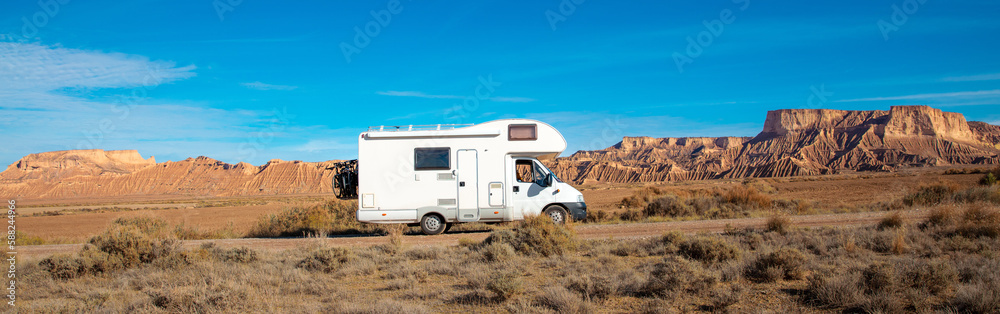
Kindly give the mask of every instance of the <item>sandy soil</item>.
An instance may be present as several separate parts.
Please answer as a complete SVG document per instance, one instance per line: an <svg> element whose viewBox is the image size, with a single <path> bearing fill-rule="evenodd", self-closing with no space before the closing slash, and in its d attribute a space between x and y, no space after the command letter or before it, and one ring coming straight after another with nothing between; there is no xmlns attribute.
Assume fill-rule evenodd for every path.
<svg viewBox="0 0 1000 314"><path fill-rule="evenodd" d="M728 228L762 227L766 224L768 218L746 218L742 219L707 220L651 223L607 224L576 225L575 229L581 239L632 238L642 238L662 235L667 232L676 231L688 233L711 232L721 232ZM292 248L313 242L337 246L367 246L388 243L390 237L382 236L362 236L336 236L325 238L289 238L267 239L255 238L243 239L199 240L184 241L183 245L188 248L195 248L206 242L213 242L220 247L239 247L244 246L265 251L278 251ZM792 225L798 227L847 226L874 224L890 213L887 212L868 212L860 213L791 216ZM489 231L448 233L434 236L420 235L407 235L403 237L403 244L411 246L445 245L457 245L462 238L477 241L481 241L489 235ZM69 254L79 250L83 244L64 244L58 245L23 246L18 248L18 252L22 257L35 258L61 253ZM914 221L926 218L928 212L919 210L901 212L905 220Z"/></svg>
<svg viewBox="0 0 1000 314"><path fill-rule="evenodd" d="M146 215L164 218L172 227L178 225L207 232L231 227L238 234L248 230L263 216L280 212L287 208L317 204L333 198L330 194L211 198L181 198L174 196L152 196L105 199L52 200L47 202L19 203L23 207L17 220L18 230L32 236L38 236L57 243L83 242L104 230L115 218L127 216ZM834 209L820 212L843 212L835 209L842 207L850 208L880 202L889 202L900 198L921 185L942 181L952 182L965 186L972 186L981 175L942 175L943 169L930 168L902 173L886 173L759 179L776 188L772 198L794 200L810 200L816 208ZM622 198L642 188L647 184L600 184L581 186L582 191L591 210L621 211L618 205ZM630 231L645 235L656 235L668 230L688 231L690 222L672 222L662 227L657 224L643 224L647 227L608 227L600 225L580 225L581 236L591 238L631 236ZM708 180L651 184L670 191L711 189L737 184L743 180ZM140 209L128 211L104 212L84 212L65 215L29 217L31 211L85 207L131 207ZM762 223L760 219L730 221L724 220L696 223L691 231L719 231L725 224ZM434 243L439 242L456 243L459 237L478 239L485 237L485 233L450 234L418 242L419 237L407 237L420 243ZM377 238L336 239L348 243L371 243L384 240ZM851 222L835 220L821 224L832 225ZM855 214L859 217L868 217L863 214Z"/></svg>

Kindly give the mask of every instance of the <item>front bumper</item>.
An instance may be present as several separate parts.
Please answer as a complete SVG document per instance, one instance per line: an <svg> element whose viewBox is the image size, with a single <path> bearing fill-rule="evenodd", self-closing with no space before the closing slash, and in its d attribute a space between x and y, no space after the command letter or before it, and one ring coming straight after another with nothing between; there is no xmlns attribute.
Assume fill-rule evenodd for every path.
<svg viewBox="0 0 1000 314"><path fill-rule="evenodd" d="M562 203L568 210L570 215L574 221L581 221L586 219L587 213L587 206L585 202L572 202L568 203Z"/></svg>

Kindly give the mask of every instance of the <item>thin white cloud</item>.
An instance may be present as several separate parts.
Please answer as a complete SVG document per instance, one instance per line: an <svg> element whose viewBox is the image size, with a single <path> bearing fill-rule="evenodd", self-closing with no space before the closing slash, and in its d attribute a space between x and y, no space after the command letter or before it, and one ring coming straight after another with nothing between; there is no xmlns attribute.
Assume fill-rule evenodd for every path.
<svg viewBox="0 0 1000 314"><path fill-rule="evenodd" d="M535 99L523 97L492 97L488 100L499 102L531 102L535 101Z"/></svg>
<svg viewBox="0 0 1000 314"><path fill-rule="evenodd" d="M0 90L27 91L50 91L62 88L125 88L143 86L150 87L196 76L194 65L179 67L173 62L165 61L153 61L146 57L142 56L64 48L59 46L48 46L31 43L0 42L0 83Z"/></svg>
<svg viewBox="0 0 1000 314"><path fill-rule="evenodd" d="M942 81L955 82L983 81L996 80L1000 80L1000 73L994 73L992 74L986 74L965 76L949 77L942 79Z"/></svg>
<svg viewBox="0 0 1000 314"><path fill-rule="evenodd" d="M946 93L933 93L908 95L885 97L860 98L856 99L839 100L835 102L856 102L879 101L906 100L925 100L930 99L935 100L954 99L959 98L963 99L972 98L980 98L986 96L995 96L1000 95L1000 90L984 90L982 91L970 91Z"/></svg>
<svg viewBox="0 0 1000 314"><path fill-rule="evenodd" d="M464 99L471 96L449 95L437 95L416 91L377 91L375 94L387 96L408 97L412 97L432 99ZM536 99L521 97L491 97L487 100L498 102L531 102L536 101Z"/></svg>
<svg viewBox="0 0 1000 314"><path fill-rule="evenodd" d="M307 152L331 151L338 150L343 150L356 149L357 144L345 144L335 140L310 140L306 143L295 147L292 149L296 151Z"/></svg>
<svg viewBox="0 0 1000 314"><path fill-rule="evenodd" d="M256 82L244 83L240 84L251 89L266 91L275 90L285 91L294 90L298 88L297 86L269 84L258 81L254 81Z"/></svg>
<svg viewBox="0 0 1000 314"><path fill-rule="evenodd" d="M452 95L435 95L427 94L422 92L414 91L379 91L375 94L387 96L410 97L424 98L435 99L460 99L465 98L464 96Z"/></svg>

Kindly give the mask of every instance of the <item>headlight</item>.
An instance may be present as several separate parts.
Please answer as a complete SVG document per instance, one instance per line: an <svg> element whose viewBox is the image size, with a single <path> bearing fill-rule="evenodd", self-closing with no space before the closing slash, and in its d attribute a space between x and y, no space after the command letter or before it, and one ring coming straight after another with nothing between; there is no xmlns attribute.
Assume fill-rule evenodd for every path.
<svg viewBox="0 0 1000 314"><path fill-rule="evenodd" d="M582 194L580 195L578 195L577 200L578 202L583 203L584 203L584 198Z"/></svg>

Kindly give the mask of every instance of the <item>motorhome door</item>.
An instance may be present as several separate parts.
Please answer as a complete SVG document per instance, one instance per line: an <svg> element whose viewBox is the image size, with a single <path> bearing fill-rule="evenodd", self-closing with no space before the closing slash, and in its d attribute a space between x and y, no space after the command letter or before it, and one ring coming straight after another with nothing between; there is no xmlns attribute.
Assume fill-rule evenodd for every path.
<svg viewBox="0 0 1000 314"><path fill-rule="evenodd" d="M478 164L478 156L476 150L458 150L456 155L457 179L457 196L458 220L464 222L479 221Z"/></svg>
<svg viewBox="0 0 1000 314"><path fill-rule="evenodd" d="M546 175L541 166L535 160L526 158L522 159L515 158L513 171L514 179L512 183L512 192L511 206L514 211L515 218L525 214L539 214L545 205L551 201L552 189L542 186Z"/></svg>

